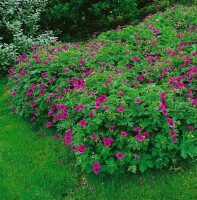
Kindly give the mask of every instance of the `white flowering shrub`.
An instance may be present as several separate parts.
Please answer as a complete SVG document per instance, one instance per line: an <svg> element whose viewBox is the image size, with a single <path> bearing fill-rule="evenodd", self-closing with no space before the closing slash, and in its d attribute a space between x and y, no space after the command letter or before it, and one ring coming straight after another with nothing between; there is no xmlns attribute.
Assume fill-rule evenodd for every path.
<svg viewBox="0 0 197 200"><path fill-rule="evenodd" d="M0 37L0 69L1 75L7 72L9 66L15 64L16 60L16 57L23 53L31 50L31 45L38 45L36 46L44 45L53 41L57 39L50 30L44 33L40 33L38 23L40 19L41 12L44 11L46 5L48 0L0 0Z"/></svg>

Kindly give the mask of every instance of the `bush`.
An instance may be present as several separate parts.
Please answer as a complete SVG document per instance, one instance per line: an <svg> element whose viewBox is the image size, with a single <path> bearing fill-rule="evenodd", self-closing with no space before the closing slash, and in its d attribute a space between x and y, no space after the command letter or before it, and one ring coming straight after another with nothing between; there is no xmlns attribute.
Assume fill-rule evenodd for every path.
<svg viewBox="0 0 197 200"><path fill-rule="evenodd" d="M59 30L59 36L62 41L69 41L72 39L83 40L89 37L95 32L100 32L108 30L112 28L116 28L119 24L128 24L131 22L138 22L138 16L137 1L135 0L130 1L126 0L118 1L109 0L105 1L97 0L80 0L82 1L74 0L65 1L53 0L49 0L46 10L42 15L41 26L44 30L47 29L56 31Z"/></svg>
<svg viewBox="0 0 197 200"><path fill-rule="evenodd" d="M197 56L195 31L196 27L196 8L192 7L177 6L168 9L165 13L160 12L154 16L150 15L137 26L119 27L115 30L109 31L83 45L76 43L54 43L54 46L48 46L47 51L40 47L35 49L31 56L20 56L20 63L11 69L9 83L12 96L12 108L23 117L28 118L42 130L55 135L57 139L61 139L66 148L71 148L77 157L77 162L86 172L121 173L128 171L134 172L139 171L143 172L149 168L160 168L178 163L181 159L195 158L197 152L196 144L197 122L197 80L196 75L197 71L196 62Z"/></svg>
<svg viewBox="0 0 197 200"><path fill-rule="evenodd" d="M9 67L14 64L16 64L16 57L23 53L28 51L32 45L43 45L51 42L56 39L51 32L45 32L44 34L40 34L39 27L37 23L40 19L40 15L46 5L47 1L45 0L38 0L34 1L28 0L19 0L15 1L11 0L4 0L0 2L0 36L1 34L0 43L0 55L1 53L0 62L0 76L7 72Z"/></svg>

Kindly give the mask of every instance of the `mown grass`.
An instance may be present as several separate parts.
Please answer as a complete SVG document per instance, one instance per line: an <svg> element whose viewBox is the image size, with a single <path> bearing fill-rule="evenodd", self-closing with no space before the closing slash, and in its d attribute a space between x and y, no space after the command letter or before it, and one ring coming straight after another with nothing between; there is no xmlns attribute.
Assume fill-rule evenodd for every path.
<svg viewBox="0 0 197 200"><path fill-rule="evenodd" d="M54 139L48 135L36 134L29 123L16 115L11 115L7 104L7 100L9 95L4 89L6 85L7 79L0 79L0 200L51 200L67 199L70 200L91 199L106 200L128 200L132 199L143 200L180 200L197 199L197 184L196 180L197 170L197 166L195 163L191 164L184 163L183 167L172 170L154 171L150 171L142 175L138 174L133 175L131 174L119 176L114 176L88 175L81 172L75 167L73 163L68 161L67 157L67 153L60 141ZM152 176L154 176L155 184L152 184Z"/></svg>

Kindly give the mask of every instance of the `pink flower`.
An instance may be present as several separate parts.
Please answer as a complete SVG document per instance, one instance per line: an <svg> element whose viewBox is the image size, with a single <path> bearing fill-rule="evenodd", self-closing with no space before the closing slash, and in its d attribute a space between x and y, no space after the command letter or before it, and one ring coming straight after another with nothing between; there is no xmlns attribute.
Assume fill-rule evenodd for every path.
<svg viewBox="0 0 197 200"><path fill-rule="evenodd" d="M100 173L100 169L96 168L93 168L94 173L96 174Z"/></svg>
<svg viewBox="0 0 197 200"><path fill-rule="evenodd" d="M118 75L122 75L123 71L124 70L117 70L117 73Z"/></svg>
<svg viewBox="0 0 197 200"><path fill-rule="evenodd" d="M120 135L124 137L127 136L127 132L121 132Z"/></svg>
<svg viewBox="0 0 197 200"><path fill-rule="evenodd" d="M55 137L58 141L60 139L60 135L58 134L56 134Z"/></svg>
<svg viewBox="0 0 197 200"><path fill-rule="evenodd" d="M140 98L136 98L135 101L136 104L140 104L141 103L141 99Z"/></svg>
<svg viewBox="0 0 197 200"><path fill-rule="evenodd" d="M114 126L109 126L109 130L114 130Z"/></svg>
<svg viewBox="0 0 197 200"><path fill-rule="evenodd" d="M82 104L81 104L77 106L73 109L76 110L81 110L85 108L86 107Z"/></svg>
<svg viewBox="0 0 197 200"><path fill-rule="evenodd" d="M135 160L139 159L140 157L140 155L136 155L134 159Z"/></svg>
<svg viewBox="0 0 197 200"><path fill-rule="evenodd" d="M175 124L172 118L165 118L167 121L170 127L174 127L175 125Z"/></svg>
<svg viewBox="0 0 197 200"><path fill-rule="evenodd" d="M109 109L109 106L105 105L107 106L104 106L104 109L107 110Z"/></svg>
<svg viewBox="0 0 197 200"><path fill-rule="evenodd" d="M47 122L46 125L47 127L51 127L52 126L52 122Z"/></svg>
<svg viewBox="0 0 197 200"><path fill-rule="evenodd" d="M78 149L78 153L81 154L87 149L85 145L80 145Z"/></svg>
<svg viewBox="0 0 197 200"><path fill-rule="evenodd" d="M174 130L170 130L170 134L173 135L177 134L176 133L176 131Z"/></svg>
<svg viewBox="0 0 197 200"><path fill-rule="evenodd" d="M110 146L111 144L114 140L113 138L103 138L103 141L102 139L104 146Z"/></svg>
<svg viewBox="0 0 197 200"><path fill-rule="evenodd" d="M123 159L124 158L124 154L122 152L118 152L116 155L117 158L119 159Z"/></svg>
<svg viewBox="0 0 197 200"><path fill-rule="evenodd" d="M74 150L78 147L75 145L73 145L70 147L72 151L73 150Z"/></svg>
<svg viewBox="0 0 197 200"><path fill-rule="evenodd" d="M138 134L137 136L136 134L136 138L135 136L136 140L137 140L141 142L141 140L142 142L145 138L146 137L140 134Z"/></svg>
<svg viewBox="0 0 197 200"><path fill-rule="evenodd" d="M172 135L172 142L175 143L176 143L176 139L177 141L176 135Z"/></svg>
<svg viewBox="0 0 197 200"><path fill-rule="evenodd" d="M41 74L42 78L46 78L47 76L46 72L44 72Z"/></svg>
<svg viewBox="0 0 197 200"><path fill-rule="evenodd" d="M84 120L80 120L79 125L82 126L86 126L88 123Z"/></svg>
<svg viewBox="0 0 197 200"><path fill-rule="evenodd" d="M85 60L81 59L79 62L80 65L84 65L85 64Z"/></svg>
<svg viewBox="0 0 197 200"><path fill-rule="evenodd" d="M160 95L161 97L165 97L166 95L166 93L165 92L161 92Z"/></svg>
<svg viewBox="0 0 197 200"><path fill-rule="evenodd" d="M96 139L97 138L97 134L94 134L89 137L92 139Z"/></svg>
<svg viewBox="0 0 197 200"><path fill-rule="evenodd" d="M36 107L36 103L32 101L30 101L30 106L34 107L35 105Z"/></svg>
<svg viewBox="0 0 197 200"><path fill-rule="evenodd" d="M194 126L190 126L192 125L188 126L188 128L190 131L194 131L195 130Z"/></svg>
<svg viewBox="0 0 197 200"><path fill-rule="evenodd" d="M146 137L150 135L149 132L148 133L147 131L143 133L143 137L144 136Z"/></svg>
<svg viewBox="0 0 197 200"><path fill-rule="evenodd" d="M130 59L133 61L136 62L140 59L138 57L134 57Z"/></svg>
<svg viewBox="0 0 197 200"><path fill-rule="evenodd" d="M119 91L118 96L123 96L124 94L124 92L120 92Z"/></svg>
<svg viewBox="0 0 197 200"><path fill-rule="evenodd" d="M101 167L99 162L95 162L91 165L95 168L100 168Z"/></svg>
<svg viewBox="0 0 197 200"><path fill-rule="evenodd" d="M135 130L133 131L137 132L141 132L142 130L140 126L137 127L133 129Z"/></svg>
<svg viewBox="0 0 197 200"><path fill-rule="evenodd" d="M94 112L90 112L88 115L89 117L93 117L94 116Z"/></svg>
<svg viewBox="0 0 197 200"><path fill-rule="evenodd" d="M121 105L120 104L117 108L117 110L120 112L122 112L126 109Z"/></svg>

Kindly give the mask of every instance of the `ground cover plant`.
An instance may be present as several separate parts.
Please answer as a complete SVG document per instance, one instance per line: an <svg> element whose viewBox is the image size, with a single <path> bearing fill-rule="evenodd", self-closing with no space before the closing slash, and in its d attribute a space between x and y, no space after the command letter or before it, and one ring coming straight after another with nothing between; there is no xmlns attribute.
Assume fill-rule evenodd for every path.
<svg viewBox="0 0 197 200"><path fill-rule="evenodd" d="M196 173L197 171L196 164L185 164L178 167L171 166L169 171L151 170L142 174L135 174L131 176L127 173L124 175L106 176L88 175L85 173L81 173L79 168L74 167L74 162L68 160L67 155L69 151L65 152L64 146L60 145L61 141L54 138L52 139L50 135L44 135L40 132L33 132L31 124L11 112L7 104L7 100L9 96L9 91L4 90L7 83L7 79L1 79L0 82L0 166L0 199L4 200L17 199L38 199L42 200L65 199L99 199L106 199L110 200L116 198L123 200L130 199L192 199L196 199Z"/></svg>
<svg viewBox="0 0 197 200"><path fill-rule="evenodd" d="M54 134L56 138L62 140L63 145L76 155L78 165L84 170L88 172L113 174L139 171L143 172L150 168L160 168L178 163L182 159L193 159L196 155L197 111L196 107L197 103L197 82L196 75L197 71L196 62L197 51L196 40L196 7L173 6L163 13L159 11L158 15L150 15L138 25L125 27L121 26L114 30L102 34L86 44L74 43L62 43L54 42L54 46L47 46L46 50L42 47L35 47L31 56L24 55L19 58L19 64L12 68L9 73L9 87L12 97L9 103L18 114L30 119L41 130L50 134Z"/></svg>

